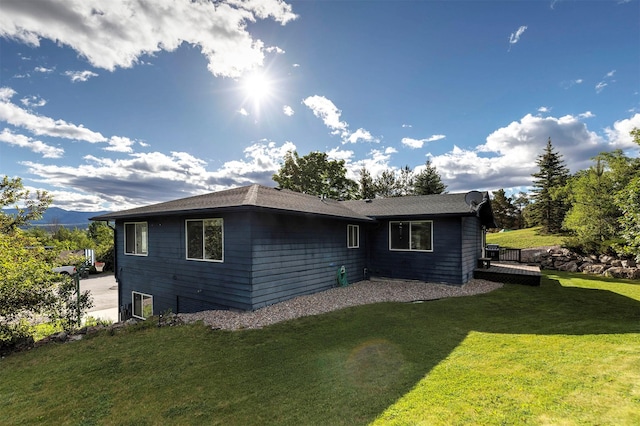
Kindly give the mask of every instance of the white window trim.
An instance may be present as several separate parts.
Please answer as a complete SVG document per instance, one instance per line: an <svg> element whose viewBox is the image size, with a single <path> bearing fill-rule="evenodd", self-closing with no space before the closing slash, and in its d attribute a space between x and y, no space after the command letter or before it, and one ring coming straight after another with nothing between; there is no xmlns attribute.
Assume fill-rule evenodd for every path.
<svg viewBox="0 0 640 426"><path fill-rule="evenodd" d="M134 318L136 318L144 320L148 319L143 316L135 314L135 301L134 299L136 294L141 296L142 298L142 302L144 301L145 297L151 299L151 315L149 316L153 316L153 297L152 295L136 291L132 291L132 304L131 313ZM141 309L144 310L143 304L141 304Z"/></svg>
<svg viewBox="0 0 640 426"><path fill-rule="evenodd" d="M388 234L389 240L389 250L392 251L417 252L434 252L433 248L434 246L433 242L434 236L434 228L432 220L410 220L406 221L389 221L389 230ZM424 250L412 249L410 246L408 249L404 249L392 248L392 240L391 229L393 223L409 223L409 241L411 241L411 224L416 223L430 223L431 231L430 235L431 239L430 244L431 250Z"/></svg>
<svg viewBox="0 0 640 426"><path fill-rule="evenodd" d="M225 244L224 231L224 218L205 218L203 219L185 219L185 257L187 260L205 262L224 263ZM222 224L222 230L221 234L222 244L222 254L221 259L208 259L192 258L188 257L188 243L189 245L188 237L189 239L188 230L188 222L197 222L195 221L203 222L207 220L220 220ZM205 243L205 239L203 237L203 244ZM203 248L203 254L204 252L204 246Z"/></svg>
<svg viewBox="0 0 640 426"><path fill-rule="evenodd" d="M356 249L360 247L359 243L360 241L360 226L358 225L348 224L347 227L347 248L352 249ZM350 236L351 236L352 229L356 229L356 244L354 245L349 245Z"/></svg>
<svg viewBox="0 0 640 426"><path fill-rule="evenodd" d="M125 222L123 226L124 239L123 250L125 255L132 256L148 256L149 248L148 240L149 234L149 227L147 222L143 221L141 222ZM146 225L146 241L144 245L146 248L146 253L133 253L127 252L127 225L131 225L131 224L135 225L142 224ZM135 232L134 237L135 239Z"/></svg>

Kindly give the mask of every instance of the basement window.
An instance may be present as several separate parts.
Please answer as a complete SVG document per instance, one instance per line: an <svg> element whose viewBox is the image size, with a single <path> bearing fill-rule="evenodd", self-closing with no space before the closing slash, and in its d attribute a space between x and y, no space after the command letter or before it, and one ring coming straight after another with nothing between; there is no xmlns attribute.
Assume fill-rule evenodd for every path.
<svg viewBox="0 0 640 426"><path fill-rule="evenodd" d="M153 296L146 294L133 291L132 294L132 304L133 310L132 315L137 318L146 320L153 315Z"/></svg>
<svg viewBox="0 0 640 426"><path fill-rule="evenodd" d="M433 252L433 221L391 221L389 228L389 249L400 251L414 251Z"/></svg>

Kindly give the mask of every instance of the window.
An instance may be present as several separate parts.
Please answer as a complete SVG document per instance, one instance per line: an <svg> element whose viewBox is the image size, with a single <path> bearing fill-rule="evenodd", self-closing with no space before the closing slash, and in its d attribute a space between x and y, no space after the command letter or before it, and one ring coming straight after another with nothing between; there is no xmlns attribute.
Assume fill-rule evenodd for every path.
<svg viewBox="0 0 640 426"><path fill-rule="evenodd" d="M347 225L347 247L350 248L359 248L359 226L357 225Z"/></svg>
<svg viewBox="0 0 640 426"><path fill-rule="evenodd" d="M433 221L407 221L403 222L390 222L390 250L426 251L432 251L432 239L433 235L432 231L433 225Z"/></svg>
<svg viewBox="0 0 640 426"><path fill-rule="evenodd" d="M125 254L138 255L147 255L148 249L148 227L146 222L140 222L136 223L124 223L125 235Z"/></svg>
<svg viewBox="0 0 640 426"><path fill-rule="evenodd" d="M133 291L132 294L132 303L133 309L132 316L138 318L143 319L147 319L153 315L153 297L150 295L137 292Z"/></svg>
<svg viewBox="0 0 640 426"><path fill-rule="evenodd" d="M186 255L187 259L223 262L223 219L203 219L199 220L186 220Z"/></svg>

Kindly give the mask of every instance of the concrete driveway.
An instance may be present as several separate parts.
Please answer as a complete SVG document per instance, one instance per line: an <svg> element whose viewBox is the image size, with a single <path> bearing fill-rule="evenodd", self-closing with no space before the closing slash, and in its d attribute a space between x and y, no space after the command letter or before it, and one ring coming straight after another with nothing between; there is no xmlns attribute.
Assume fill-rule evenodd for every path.
<svg viewBox="0 0 640 426"><path fill-rule="evenodd" d="M96 274L80 280L80 291L89 290L93 299L93 306L88 312L86 316L90 316L97 319L109 320L115 323L118 321L118 286L113 273L104 273Z"/></svg>

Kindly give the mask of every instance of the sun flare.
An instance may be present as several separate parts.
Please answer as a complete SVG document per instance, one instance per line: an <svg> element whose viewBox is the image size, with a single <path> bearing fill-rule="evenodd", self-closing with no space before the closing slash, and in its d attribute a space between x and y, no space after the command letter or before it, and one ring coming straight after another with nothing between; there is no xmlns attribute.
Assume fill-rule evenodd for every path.
<svg viewBox="0 0 640 426"><path fill-rule="evenodd" d="M244 78L243 87L247 99L253 100L255 104L259 104L266 99L272 96L273 92L273 85L270 79L264 73L253 73Z"/></svg>

